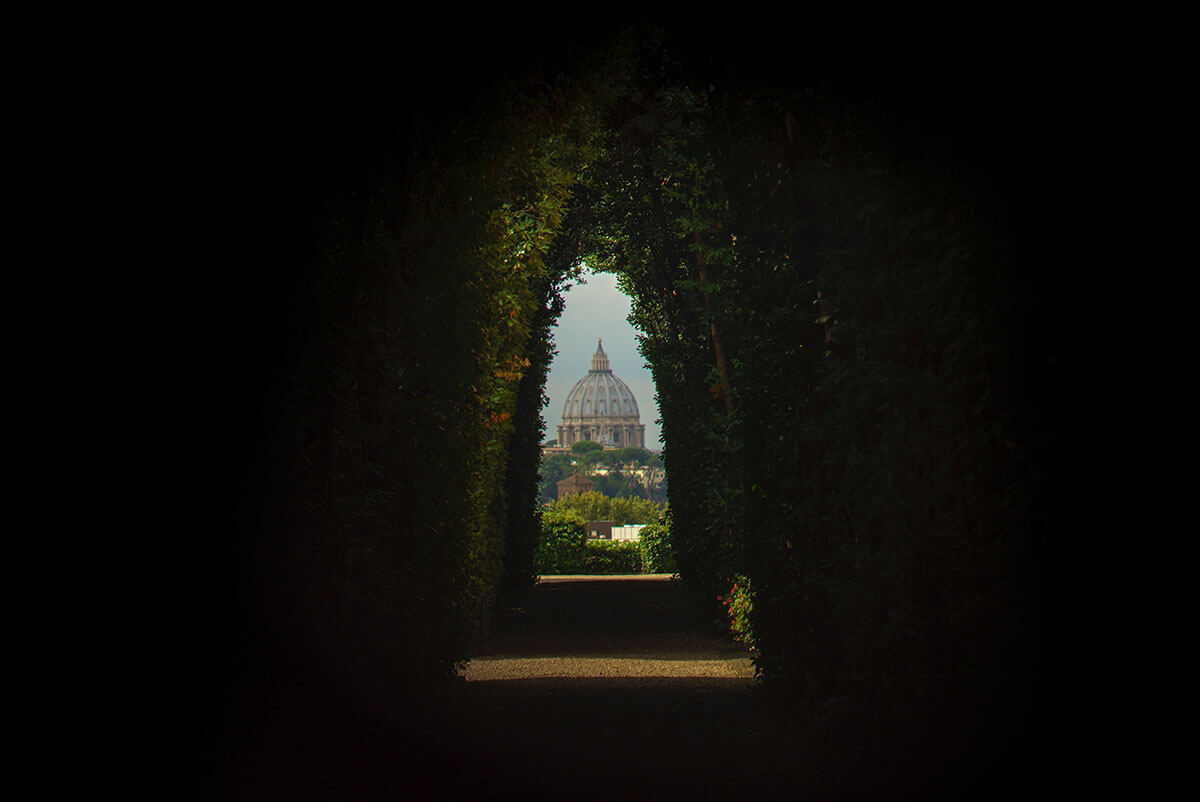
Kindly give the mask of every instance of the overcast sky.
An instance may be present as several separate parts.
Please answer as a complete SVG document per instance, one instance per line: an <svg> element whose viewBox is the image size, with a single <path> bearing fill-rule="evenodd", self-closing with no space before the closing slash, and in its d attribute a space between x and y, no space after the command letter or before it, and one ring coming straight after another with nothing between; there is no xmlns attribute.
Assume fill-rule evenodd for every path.
<svg viewBox="0 0 1200 802"><path fill-rule="evenodd" d="M545 439L556 439L567 395L575 384L587 374L598 339L602 339L613 373L630 387L638 403L641 423L646 427L646 448L657 451L661 450L659 418L652 375L637 349L636 331L626 320L630 310L630 299L617 289L615 275L590 273L585 276L586 284L575 284L565 295L566 307L553 334L558 352L551 365L547 383L548 406L542 410L547 426Z"/></svg>

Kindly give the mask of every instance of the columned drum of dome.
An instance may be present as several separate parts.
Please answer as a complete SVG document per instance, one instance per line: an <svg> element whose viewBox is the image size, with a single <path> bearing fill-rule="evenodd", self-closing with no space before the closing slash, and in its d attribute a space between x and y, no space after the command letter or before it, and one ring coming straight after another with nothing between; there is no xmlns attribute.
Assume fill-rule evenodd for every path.
<svg viewBox="0 0 1200 802"><path fill-rule="evenodd" d="M644 425L640 423L640 415L635 397L626 383L613 374L600 340L592 358L589 373L577 382L568 395L562 415L562 423L558 428L558 443L567 447L582 440L591 440L608 446L621 447L635 446L644 448Z"/></svg>

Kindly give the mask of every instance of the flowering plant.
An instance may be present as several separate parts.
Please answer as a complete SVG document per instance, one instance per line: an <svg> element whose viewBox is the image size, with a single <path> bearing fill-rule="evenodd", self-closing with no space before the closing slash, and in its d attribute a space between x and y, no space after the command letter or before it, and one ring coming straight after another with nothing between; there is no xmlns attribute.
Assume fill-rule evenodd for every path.
<svg viewBox="0 0 1200 802"><path fill-rule="evenodd" d="M754 627L754 595L748 578L742 575L738 575L730 580L732 587L728 594L717 597L727 609L730 622L730 628L737 640L753 650L757 645L757 638Z"/></svg>

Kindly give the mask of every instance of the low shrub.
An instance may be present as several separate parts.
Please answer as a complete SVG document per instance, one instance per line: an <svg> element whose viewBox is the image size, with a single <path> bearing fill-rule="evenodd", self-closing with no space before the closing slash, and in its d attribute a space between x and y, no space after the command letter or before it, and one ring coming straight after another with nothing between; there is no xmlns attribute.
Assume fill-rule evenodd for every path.
<svg viewBox="0 0 1200 802"><path fill-rule="evenodd" d="M586 542L585 554L580 573L592 574L643 573L642 553L638 543L631 541L608 541L596 540Z"/></svg>
<svg viewBox="0 0 1200 802"><path fill-rule="evenodd" d="M676 573L678 569L671 544L668 520L648 525L640 531L640 539L639 544L644 570L651 573Z"/></svg>
<svg viewBox="0 0 1200 802"><path fill-rule="evenodd" d="M646 544L636 541L586 540L586 521L574 510L551 507L543 510L538 540L534 552L534 571L539 574L585 573L590 574L641 573L646 571ZM672 571L674 564L664 537L652 530L650 552L655 558L656 571ZM663 524L655 524L642 530L643 534L654 527L665 532Z"/></svg>
<svg viewBox="0 0 1200 802"><path fill-rule="evenodd" d="M730 623L730 630L738 641L751 649L755 649L757 645L757 635L754 624L754 595L748 579L744 576L738 575L732 581L732 588L726 596L720 597L727 609Z"/></svg>
<svg viewBox="0 0 1200 802"><path fill-rule="evenodd" d="M585 556L586 529L584 519L574 511L549 509L542 513L539 538L534 551L534 571L540 574L573 573L582 569Z"/></svg>

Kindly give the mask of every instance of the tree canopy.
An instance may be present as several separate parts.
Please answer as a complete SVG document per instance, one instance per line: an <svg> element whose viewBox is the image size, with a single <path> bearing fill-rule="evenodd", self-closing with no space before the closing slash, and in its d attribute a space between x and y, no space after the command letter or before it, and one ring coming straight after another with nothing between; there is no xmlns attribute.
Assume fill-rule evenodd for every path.
<svg viewBox="0 0 1200 802"><path fill-rule="evenodd" d="M657 523L663 514L663 506L656 502L636 497L611 497L596 491L588 491L583 493L566 497L553 502L546 507L547 513L554 512L572 511L587 521L612 521L618 524L644 524Z"/></svg>

